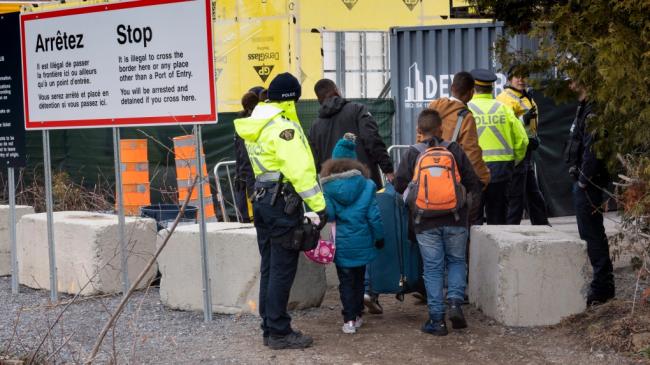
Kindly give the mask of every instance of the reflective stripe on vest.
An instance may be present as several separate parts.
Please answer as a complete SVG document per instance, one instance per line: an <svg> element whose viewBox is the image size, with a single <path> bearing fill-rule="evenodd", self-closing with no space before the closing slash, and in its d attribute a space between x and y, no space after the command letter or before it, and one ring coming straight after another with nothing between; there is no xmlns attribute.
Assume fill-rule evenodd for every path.
<svg viewBox="0 0 650 365"><path fill-rule="evenodd" d="M276 182L279 180L280 176L280 172L266 172L261 174L256 177L256 180L260 182Z"/></svg>
<svg viewBox="0 0 650 365"><path fill-rule="evenodd" d="M316 195L321 192L321 189L317 182L317 184L315 185L311 188L307 190L302 192L298 192L298 195L304 200Z"/></svg>
<svg viewBox="0 0 650 365"><path fill-rule="evenodd" d="M479 139L487 127L491 131L501 144L503 148L501 149L489 149L483 148L483 156L487 156L514 155L514 151L500 131L496 126L481 126L477 128L477 134ZM490 109L488 113L484 113L477 105L471 102L467 104L473 114L480 115L486 114L489 115L494 114L499 108L502 104L496 100L493 105Z"/></svg>
<svg viewBox="0 0 650 365"><path fill-rule="evenodd" d="M519 105L523 108L524 112L524 113L530 110L519 96L518 96L510 89L506 89L505 92L519 103Z"/></svg>
<svg viewBox="0 0 650 365"><path fill-rule="evenodd" d="M262 172L262 173L266 173L270 171L268 170L264 167L256 156L249 156L251 161L253 161Z"/></svg>
<svg viewBox="0 0 650 365"><path fill-rule="evenodd" d="M478 138L480 139L481 135L482 135L486 128L489 128L490 130L500 142L504 148L502 149L483 149L483 155L486 156L511 155L515 154L514 153L513 149L509 146L506 140L499 130L494 126L482 126L477 129Z"/></svg>

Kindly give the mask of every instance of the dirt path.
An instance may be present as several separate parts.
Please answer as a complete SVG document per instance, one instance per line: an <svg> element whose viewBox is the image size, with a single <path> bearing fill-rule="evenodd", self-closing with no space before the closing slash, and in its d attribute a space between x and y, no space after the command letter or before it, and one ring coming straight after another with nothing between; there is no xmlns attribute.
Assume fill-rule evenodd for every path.
<svg viewBox="0 0 650 365"><path fill-rule="evenodd" d="M157 290L137 294L132 307L121 319L115 335L115 350L119 363L196 364L421 364L619 364L633 363L628 359L608 352L592 352L580 344L577 337L560 328L517 329L500 326L470 307L466 310L470 327L462 331L453 331L449 336L440 338L421 333L419 329L426 317L426 308L410 296L402 303L389 296L382 296L385 314L378 316L369 315L363 328L356 335L346 335L340 332L341 319L338 292L332 288L328 292L321 308L293 312L295 327L313 336L315 340L315 347L306 350L272 351L262 346L258 320L254 315L232 316L218 315L209 325L202 322L202 314L168 310L160 303ZM11 296L9 277L0 278L0 353L11 345L11 352L26 353L33 349L61 307L53 308L47 306L48 292L25 289L19 296ZM108 317L105 308L113 309L119 301L119 296L85 300L72 306L64 316L51 341L47 340L45 348L50 352L61 345L66 337L74 333L73 337L57 357L59 362L79 362L92 346L95 337ZM101 363L107 362L112 351L112 338L107 338ZM16 318L20 311L20 320L16 328L17 335L11 340ZM141 300L142 304L139 315L135 314Z"/></svg>

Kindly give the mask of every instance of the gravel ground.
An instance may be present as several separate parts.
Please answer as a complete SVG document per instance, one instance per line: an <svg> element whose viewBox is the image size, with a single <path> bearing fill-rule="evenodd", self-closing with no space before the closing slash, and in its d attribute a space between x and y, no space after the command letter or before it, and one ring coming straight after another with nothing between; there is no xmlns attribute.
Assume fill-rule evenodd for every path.
<svg viewBox="0 0 650 365"><path fill-rule="evenodd" d="M109 334L97 363L109 363L114 356L118 363L197 364L400 364L513 364L627 364L633 361L618 354L592 351L582 345L579 337L562 327L525 329L503 327L490 320L471 307L465 307L470 328L439 338L421 333L419 328L426 318L426 309L410 296L402 303L389 296L381 296L386 314L378 316L367 315L364 327L355 335L341 334L340 302L336 288L329 289L321 308L293 312L295 327L315 337L315 347L305 350L271 351L262 345L258 318L253 315L216 315L212 322L204 324L202 313L176 311L165 308L160 301L157 288L135 294L130 307L120 319L114 334ZM62 305L50 306L48 292L21 288L21 293L15 296L11 294L9 277L1 277L0 282L0 352L24 355L34 350L71 296L61 296ZM57 363L80 363L90 351L99 332L120 299L117 295L82 299L69 307L40 352L51 355L61 346L61 350L48 360ZM629 269L617 271L617 279L631 286L633 273ZM629 290L622 290L621 295L630 295Z"/></svg>

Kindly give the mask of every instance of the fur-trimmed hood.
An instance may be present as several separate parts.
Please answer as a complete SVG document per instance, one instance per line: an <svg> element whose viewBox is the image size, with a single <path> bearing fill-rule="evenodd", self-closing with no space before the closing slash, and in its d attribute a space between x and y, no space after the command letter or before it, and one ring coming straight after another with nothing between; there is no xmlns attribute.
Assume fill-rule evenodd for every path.
<svg viewBox="0 0 650 365"><path fill-rule="evenodd" d="M321 168L321 182L323 182L323 178L329 177L331 175L338 174L349 171L356 170L365 177L369 177L369 173L367 167L360 162L356 160L344 158L342 159L330 159L324 162Z"/></svg>
<svg viewBox="0 0 650 365"><path fill-rule="evenodd" d="M344 206L348 206L354 203L359 197L366 187L367 181L367 170L364 165L355 160L349 159L332 159L325 162L321 170L321 184L326 195L340 204Z"/></svg>

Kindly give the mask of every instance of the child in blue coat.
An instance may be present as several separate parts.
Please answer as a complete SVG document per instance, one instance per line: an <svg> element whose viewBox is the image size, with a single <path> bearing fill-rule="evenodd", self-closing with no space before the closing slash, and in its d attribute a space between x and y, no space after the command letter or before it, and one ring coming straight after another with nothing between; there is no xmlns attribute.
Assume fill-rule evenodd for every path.
<svg viewBox="0 0 650 365"><path fill-rule="evenodd" d="M368 178L368 169L356 159L354 135L348 132L336 145L332 154L332 158L324 163L321 169L321 181L326 201L329 220L336 222L336 233L335 237L336 251L334 260L338 275L340 296L343 307L342 311L344 322L342 329L344 333L355 333L362 323L365 266L377 256L377 249L383 248L384 229L375 196L376 187L373 181Z"/></svg>

